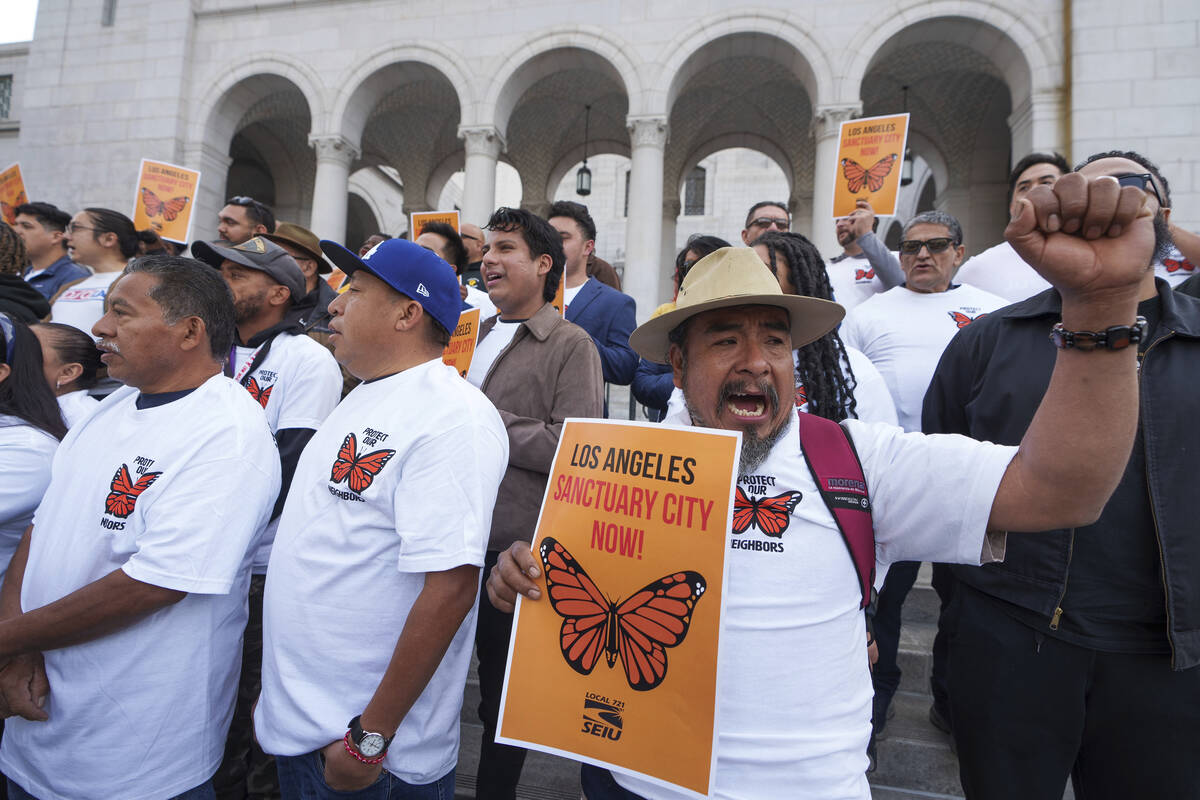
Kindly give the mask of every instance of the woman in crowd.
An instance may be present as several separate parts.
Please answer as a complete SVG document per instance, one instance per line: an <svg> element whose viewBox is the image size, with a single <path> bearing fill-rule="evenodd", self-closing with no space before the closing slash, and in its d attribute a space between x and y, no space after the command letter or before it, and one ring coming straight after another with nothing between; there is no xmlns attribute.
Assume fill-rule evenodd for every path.
<svg viewBox="0 0 1200 800"><path fill-rule="evenodd" d="M865 355L844 345L835 329L817 340L795 350L797 406L803 410L837 421L849 418L898 424L895 407L882 376ZM751 245L776 276L784 293L832 300L832 291L823 260L814 245L801 234L789 232L769 232L757 238Z"/></svg>
<svg viewBox="0 0 1200 800"><path fill-rule="evenodd" d="M89 335L72 326L59 323L39 323L30 328L40 343L45 379L56 397L68 429L93 412L98 404L98 400L89 394L89 390L97 384L99 371L103 365L100 359L100 352Z"/></svg>
<svg viewBox="0 0 1200 800"><path fill-rule="evenodd" d="M665 414L674 388L672 372L669 365L655 363L641 359L631 386L634 397L646 407L650 421L660 421ZM653 314L652 319L674 308L674 299L686 274L697 261L718 249L730 246L728 242L715 236L695 235L690 237L684 249L678 253L675 264L673 300L660 306Z"/></svg>
<svg viewBox="0 0 1200 800"><path fill-rule="evenodd" d="M51 461L59 440L66 434L66 428L54 396L43 378L40 345L28 327L4 313L0 313L0 403L0 474L5 477L0 483L0 578L4 572L50 480Z"/></svg>

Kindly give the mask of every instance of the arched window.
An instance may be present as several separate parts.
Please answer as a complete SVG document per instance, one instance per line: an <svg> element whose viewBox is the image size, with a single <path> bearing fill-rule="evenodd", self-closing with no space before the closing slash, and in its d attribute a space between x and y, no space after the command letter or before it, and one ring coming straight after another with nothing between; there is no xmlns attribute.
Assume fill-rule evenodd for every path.
<svg viewBox="0 0 1200 800"><path fill-rule="evenodd" d="M706 170L700 166L696 166L689 173L685 181L683 211L685 216L701 216L705 214Z"/></svg>

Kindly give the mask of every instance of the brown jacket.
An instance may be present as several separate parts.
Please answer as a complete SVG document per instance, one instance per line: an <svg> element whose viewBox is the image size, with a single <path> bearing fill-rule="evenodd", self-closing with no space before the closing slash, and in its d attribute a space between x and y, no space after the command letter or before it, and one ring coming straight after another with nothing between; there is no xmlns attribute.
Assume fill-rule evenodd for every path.
<svg viewBox="0 0 1200 800"><path fill-rule="evenodd" d="M563 424L566 417L601 417L603 413L603 381L600 357L588 332L562 318L548 302L519 328L510 343L498 356L479 387L496 406L507 429L510 446L509 464L500 486L492 520L488 550L503 550L516 541L531 541ZM479 340L483 340L495 326L498 315L481 324Z"/></svg>

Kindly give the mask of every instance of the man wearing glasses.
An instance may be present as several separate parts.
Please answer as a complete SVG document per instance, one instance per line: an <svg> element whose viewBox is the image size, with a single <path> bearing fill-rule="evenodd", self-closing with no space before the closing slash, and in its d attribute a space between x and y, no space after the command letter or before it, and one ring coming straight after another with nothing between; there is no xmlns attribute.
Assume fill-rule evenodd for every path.
<svg viewBox="0 0 1200 800"><path fill-rule="evenodd" d="M849 311L866 300L904 282L904 276L897 258L875 234L878 220L868 200L861 199L856 202L856 208L848 215L835 221L835 234L839 245L843 246L843 252L829 260L826 269L834 295L833 299Z"/></svg>
<svg viewBox="0 0 1200 800"><path fill-rule="evenodd" d="M790 216L785 204L771 201L762 201L753 205L748 212L744 229L741 234L743 244L747 246L761 235L771 230L786 231L790 230Z"/></svg>
<svg viewBox="0 0 1200 800"><path fill-rule="evenodd" d="M879 369L894 400L900 425L907 431L920 431L922 401L941 354L954 335L978 318L1007 304L1004 299L973 287L951 283L965 251L960 223L952 216L937 210L916 215L903 229L899 252L905 283L866 300L847 314L840 333L845 344L863 352ZM901 672L897 660L902 605L917 576L919 562L893 563L879 596L874 628L880 655L873 674L875 693L873 734L879 736L885 727L891 700L900 684ZM942 675L934 673L935 712L943 715L939 684Z"/></svg>
<svg viewBox="0 0 1200 800"><path fill-rule="evenodd" d="M220 239L234 245L243 243L256 235L274 233L276 228L275 214L268 206L248 196L235 196L230 198L219 213L217 230Z"/></svg>
<svg viewBox="0 0 1200 800"><path fill-rule="evenodd" d="M964 789L970 798L1059 796L1069 776L1079 797L1194 797L1197 772L1195 744L1200 731L1200 540L1195 536L1200 497L1194 490L1195 453L1200 451L1200 396L1193 388L1200 365L1200 301L1176 291L1150 268L1170 247L1166 186L1154 164L1133 152L1094 155L1075 171L1090 179L1105 175L1143 190L1155 220L1155 259L1144 264L1137 315L1145 323L1137 340L1141 414L1132 452L1118 488L1094 525L1009 538L1004 567L951 568L958 582L951 605L940 622L949 642L949 699ZM1047 389L1057 350L1046 338L1047 326L1058 320L1062 304L1060 294L1050 289L991 316L957 335L947 348L926 396L923 418L925 432L969 434L1003 445L1020 439ZM1075 346L1101 351L1115 339L1106 331L1109 344L1076 339ZM1095 403L1112 397L1098 385Z"/></svg>

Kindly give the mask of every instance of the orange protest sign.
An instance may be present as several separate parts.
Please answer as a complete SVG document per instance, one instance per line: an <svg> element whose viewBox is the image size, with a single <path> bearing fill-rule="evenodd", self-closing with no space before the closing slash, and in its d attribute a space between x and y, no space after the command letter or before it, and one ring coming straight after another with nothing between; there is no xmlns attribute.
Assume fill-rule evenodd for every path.
<svg viewBox="0 0 1200 800"><path fill-rule="evenodd" d="M441 222L450 225L457 233L460 229L459 213L456 209L447 211L413 212L410 216L410 236L414 241L421 233L425 225L430 222Z"/></svg>
<svg viewBox="0 0 1200 800"><path fill-rule="evenodd" d="M164 239L184 244L190 242L192 212L200 178L200 172L169 163L142 159L136 190L132 217L135 227L140 230L150 228Z"/></svg>
<svg viewBox="0 0 1200 800"><path fill-rule="evenodd" d="M868 199L876 215L895 215L903 159L907 144L908 113L890 116L856 119L841 123L834 190L833 213L834 218L847 216L855 209L857 200Z"/></svg>
<svg viewBox="0 0 1200 800"><path fill-rule="evenodd" d="M14 163L0 173L0 211L2 211L3 220L10 225L15 224L16 208L21 205L28 202L28 198L18 163Z"/></svg>
<svg viewBox="0 0 1200 800"><path fill-rule="evenodd" d="M480 311L477 307L462 311L457 325L443 353L443 362L455 368L464 379L469 369L477 341L480 321Z"/></svg>
<svg viewBox="0 0 1200 800"><path fill-rule="evenodd" d="M723 608L726 542L741 437L735 432L599 420L565 421L533 543L534 553L543 571L541 600L518 600L496 741L558 754L707 795L713 777L719 630Z"/></svg>

